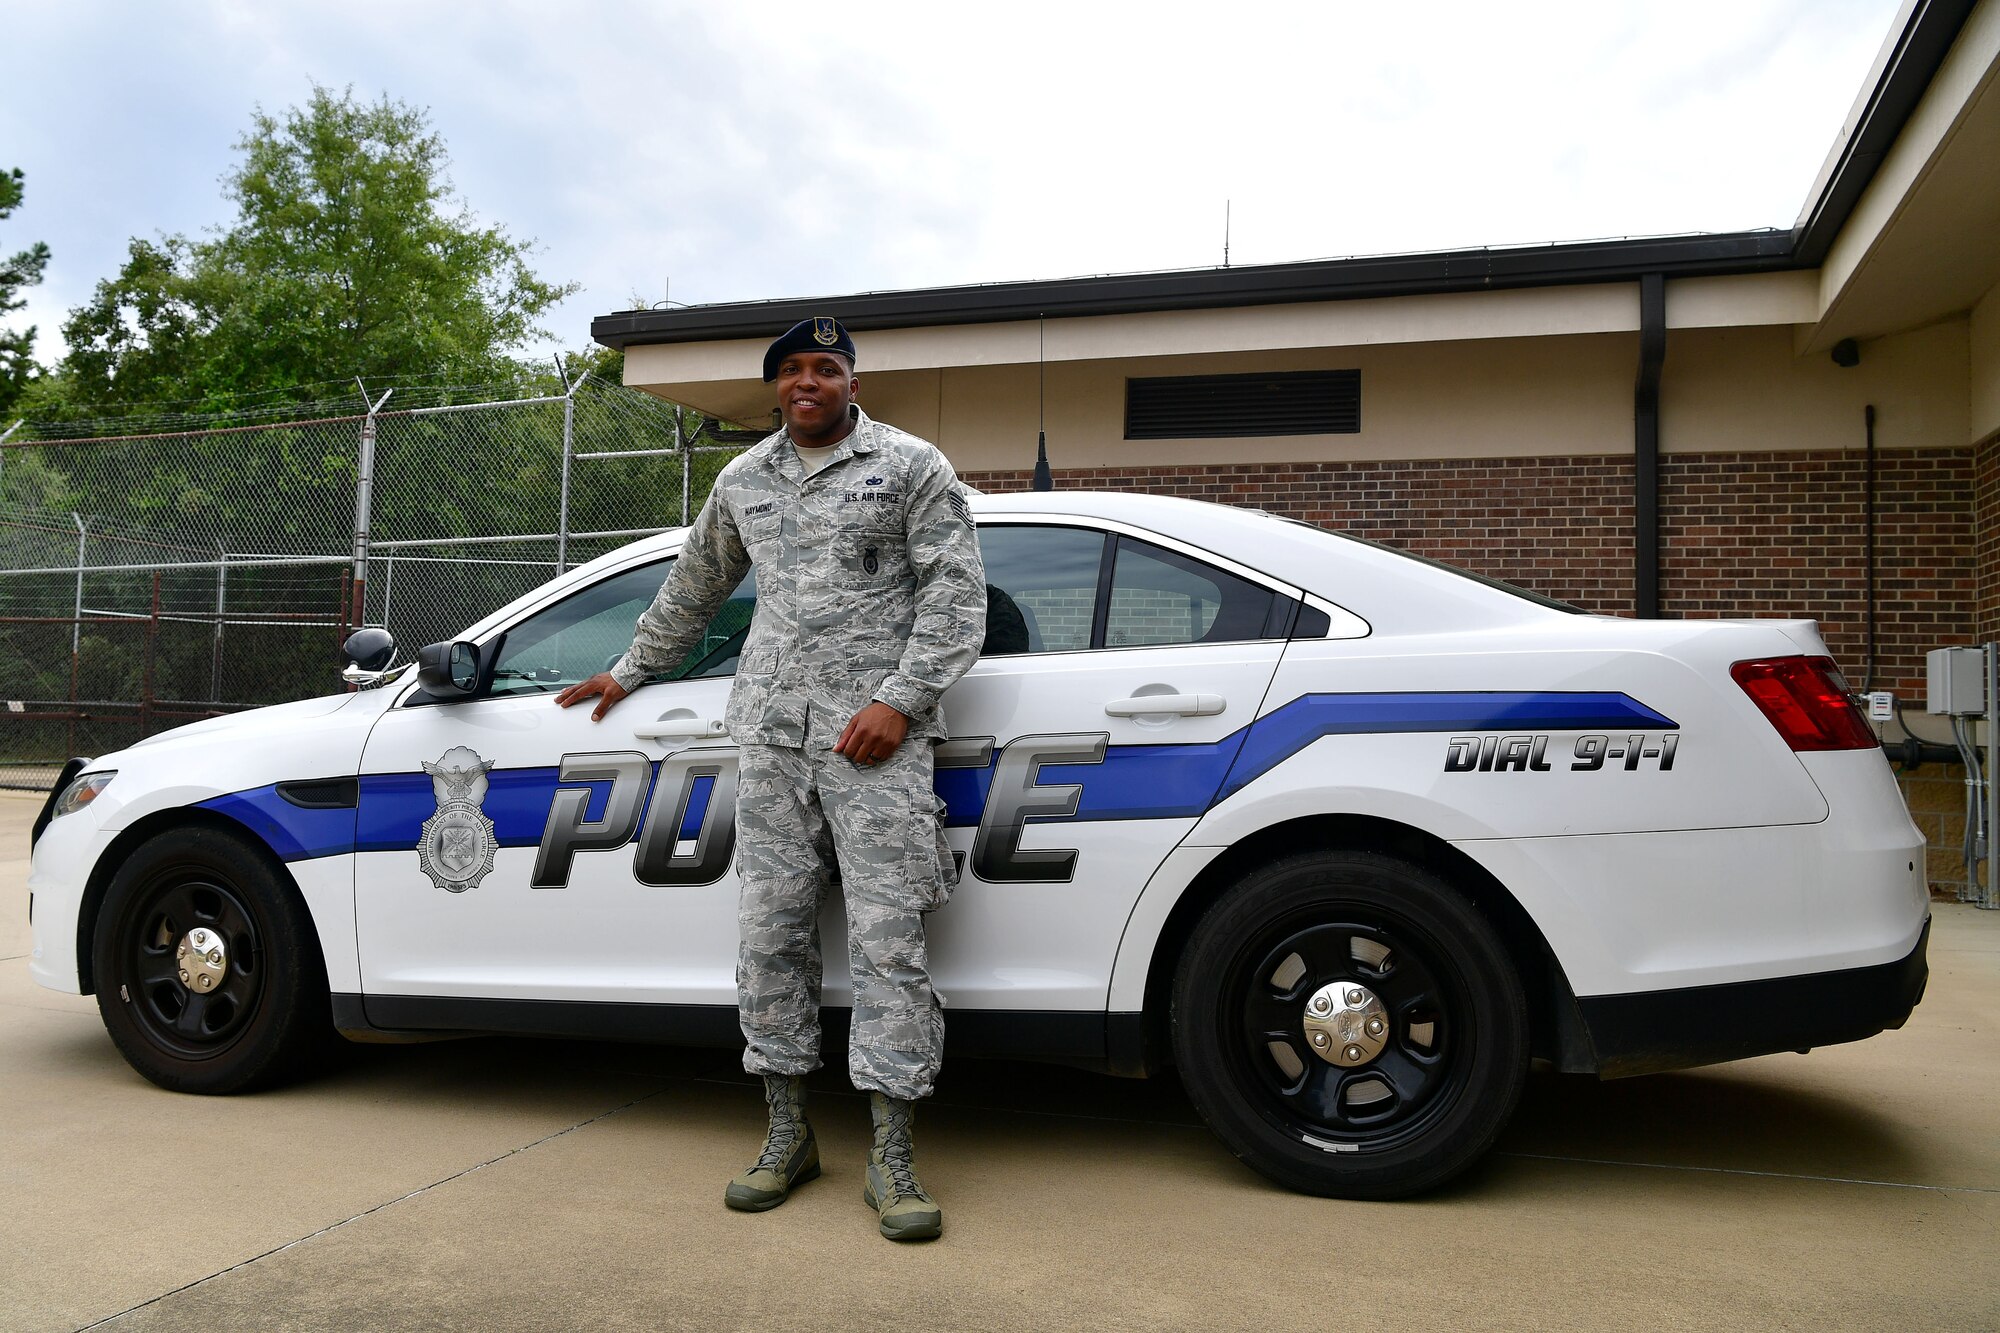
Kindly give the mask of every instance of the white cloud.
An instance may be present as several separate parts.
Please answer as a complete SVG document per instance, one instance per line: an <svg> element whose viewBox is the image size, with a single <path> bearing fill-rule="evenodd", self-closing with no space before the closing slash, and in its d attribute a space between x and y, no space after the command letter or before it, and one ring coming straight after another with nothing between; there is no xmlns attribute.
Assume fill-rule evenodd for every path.
<svg viewBox="0 0 2000 1333"><path fill-rule="evenodd" d="M0 145L27 172L28 204L0 229L0 248L46 239L56 258L29 311L51 356L64 313L116 268L128 237L225 223L219 184L255 104L275 112L304 99L311 80L425 105L452 150L454 182L482 217L540 241L542 274L585 284L553 323L564 345L583 344L590 319L640 296L706 302L1213 264L1221 259L1224 200L1233 201L1232 260L1241 265L1330 255L1791 224L1897 8L1893 0L1688 0L1674 6L1028 3L991 7L857 1L833 8L680 3L548 4L265 3L147 6L83 0L14 10L8 32L17 53L0 98Z"/></svg>

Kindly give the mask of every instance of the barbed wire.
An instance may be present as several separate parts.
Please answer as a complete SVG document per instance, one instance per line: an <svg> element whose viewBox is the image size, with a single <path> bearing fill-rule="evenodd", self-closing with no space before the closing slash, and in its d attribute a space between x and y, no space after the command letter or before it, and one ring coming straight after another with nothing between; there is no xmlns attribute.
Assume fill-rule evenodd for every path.
<svg viewBox="0 0 2000 1333"><path fill-rule="evenodd" d="M364 380L322 381L306 387L343 390L312 397L287 396L283 401L259 403L260 394L245 395L230 404L201 406L209 400L188 399L189 411L162 411L159 401L132 405L132 411L118 411L116 402L80 404L90 414L58 419L26 418L1 448L15 448L37 443L202 433L271 424L358 420L367 415L362 390L394 387L387 412L408 412L443 407L515 402L527 397L558 396L564 391L552 368L548 376L525 375L517 380L462 383L435 376L436 382L397 380L393 386L368 386ZM698 419L700 415L586 373L583 386L598 392L614 390L611 409L635 416ZM291 390L269 392L290 396Z"/></svg>

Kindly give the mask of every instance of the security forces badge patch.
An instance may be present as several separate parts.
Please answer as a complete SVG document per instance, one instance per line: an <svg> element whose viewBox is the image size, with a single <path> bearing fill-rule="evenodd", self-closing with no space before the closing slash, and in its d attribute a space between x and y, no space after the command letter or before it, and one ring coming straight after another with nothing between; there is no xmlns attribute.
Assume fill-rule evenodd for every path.
<svg viewBox="0 0 2000 1333"><path fill-rule="evenodd" d="M814 317L812 324L812 334L816 342L823 346L834 346L839 340L839 331L835 319L828 317Z"/></svg>
<svg viewBox="0 0 2000 1333"><path fill-rule="evenodd" d="M446 751L437 763L424 762L422 768L431 775L437 807L435 814L423 825L417 846L421 871L439 888L456 894L475 887L494 867L498 846L494 823L484 815L482 805L489 786L486 775L494 765L462 745Z"/></svg>

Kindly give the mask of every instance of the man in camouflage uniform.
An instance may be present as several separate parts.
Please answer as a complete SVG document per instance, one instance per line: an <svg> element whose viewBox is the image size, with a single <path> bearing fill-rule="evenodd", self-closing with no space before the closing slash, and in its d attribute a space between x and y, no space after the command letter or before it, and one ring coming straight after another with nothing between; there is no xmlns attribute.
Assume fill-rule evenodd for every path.
<svg viewBox="0 0 2000 1333"><path fill-rule="evenodd" d="M758 1163L729 1183L725 1203L750 1212L777 1206L793 1185L818 1175L818 1148L803 1113L801 1076L820 1064L818 911L836 868L844 895L854 996L849 1066L855 1087L869 1091L875 1131L864 1194L891 1240L937 1236L942 1216L913 1173L912 1102L931 1093L941 1058L943 1019L927 970L923 915L943 902L954 874L933 786L933 746L948 735L938 698L976 659L985 630L985 576L963 492L948 461L933 445L870 419L854 404L854 345L834 319L803 321L770 346L763 378L776 383L783 428L725 467L654 603L639 618L632 647L613 668L558 695L565 708L601 695L594 720L653 673L680 662L753 564L758 572L758 601L731 692L725 723L739 746L739 1006L748 1070L764 1075L771 1128Z"/></svg>

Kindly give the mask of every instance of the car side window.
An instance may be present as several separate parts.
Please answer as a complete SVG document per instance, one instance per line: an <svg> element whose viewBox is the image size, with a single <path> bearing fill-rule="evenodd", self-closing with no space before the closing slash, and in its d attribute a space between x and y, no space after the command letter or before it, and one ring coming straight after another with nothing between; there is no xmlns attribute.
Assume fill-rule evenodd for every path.
<svg viewBox="0 0 2000 1333"><path fill-rule="evenodd" d="M987 582L987 631L982 650L984 656L1042 652L1080 651L1090 647L1105 540L1103 533L1077 528L994 524L978 531Z"/></svg>
<svg viewBox="0 0 2000 1333"><path fill-rule="evenodd" d="M554 692L605 670L616 663L630 645L638 616L654 599L672 567L672 559L614 574L511 627L493 672L492 695ZM680 663L649 678L653 681L733 675L755 606L754 573L736 589L711 622L699 644Z"/></svg>
<svg viewBox="0 0 2000 1333"><path fill-rule="evenodd" d="M1172 551L1128 537L1120 537L1115 558L1104 640L1106 648L1246 641L1272 637L1273 608L1277 595L1267 588Z"/></svg>

